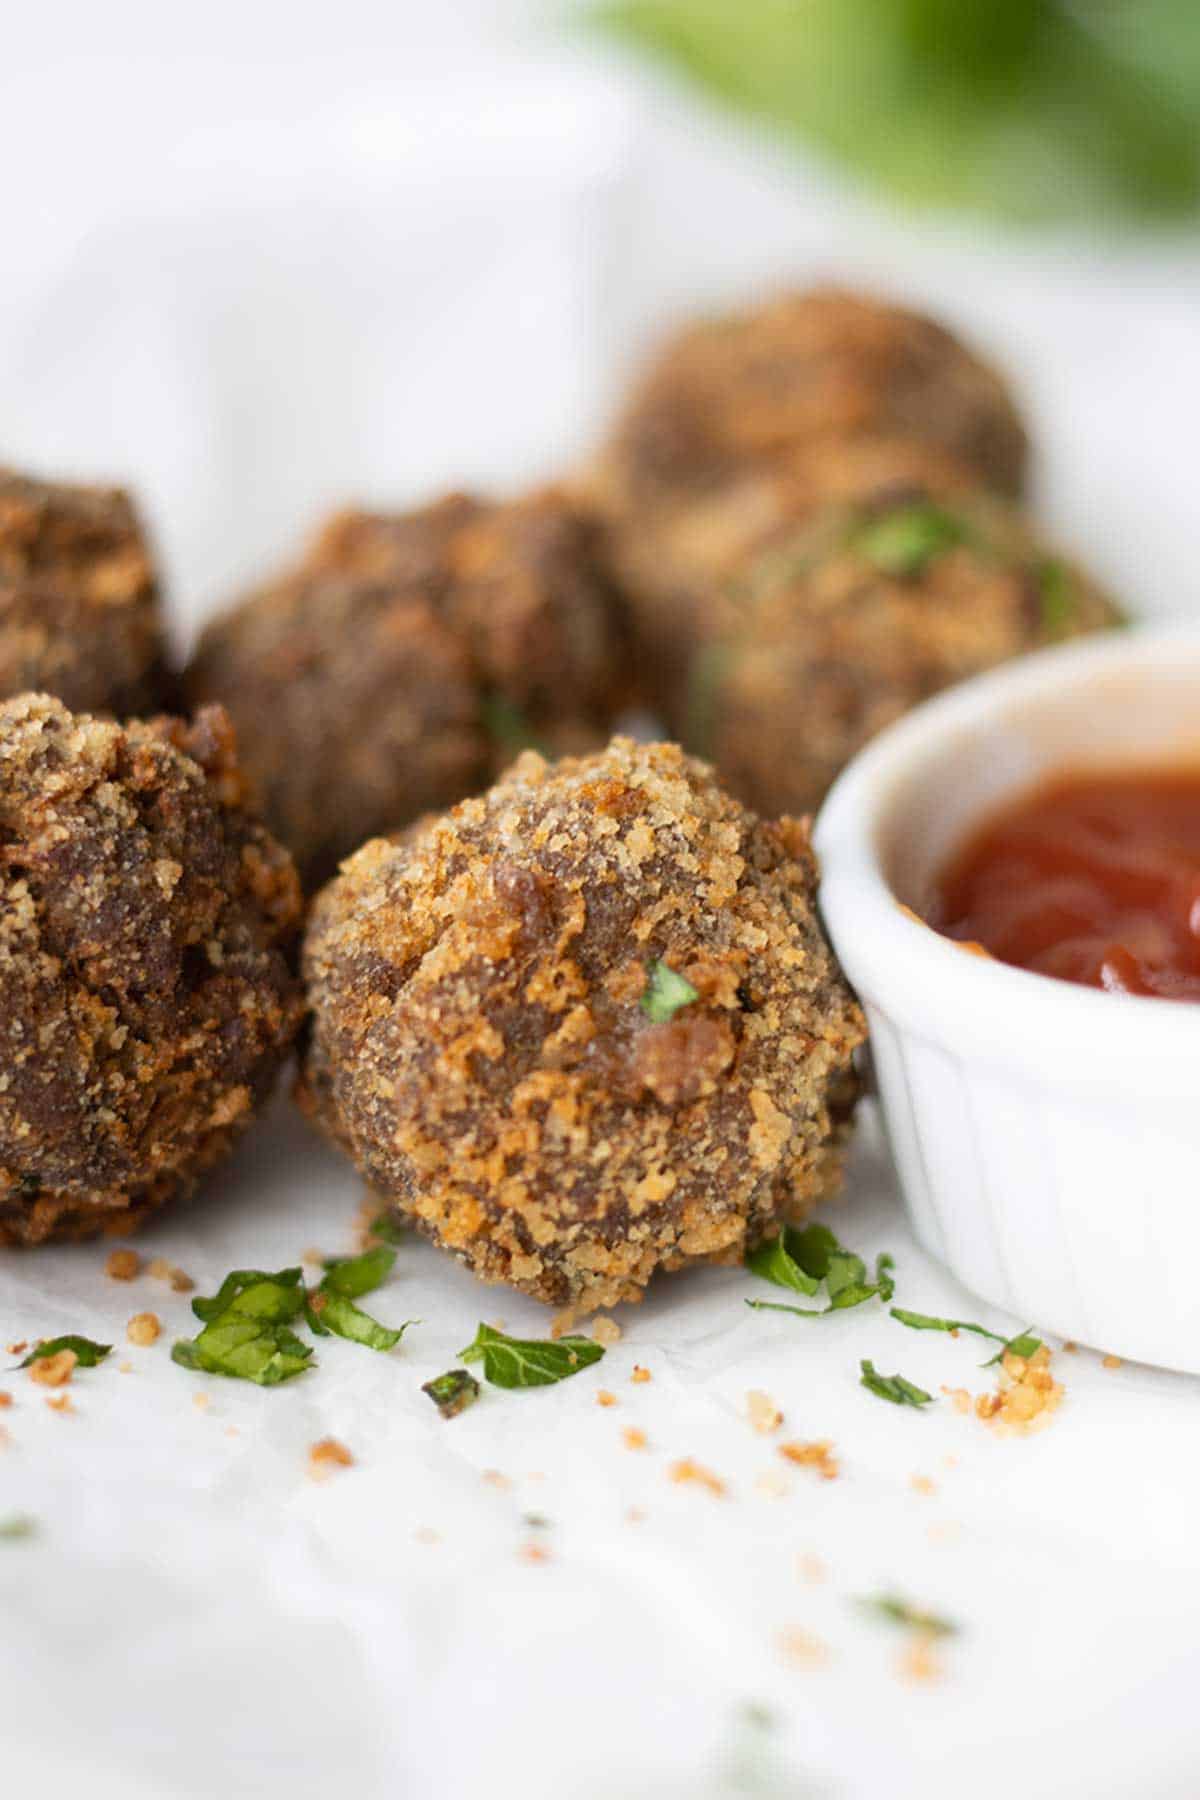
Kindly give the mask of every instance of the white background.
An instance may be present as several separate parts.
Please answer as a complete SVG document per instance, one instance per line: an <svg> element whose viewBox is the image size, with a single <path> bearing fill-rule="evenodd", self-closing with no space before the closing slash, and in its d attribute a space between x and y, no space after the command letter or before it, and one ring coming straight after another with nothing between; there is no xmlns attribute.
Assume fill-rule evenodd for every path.
<svg viewBox="0 0 1200 1800"><path fill-rule="evenodd" d="M226 1794L596 1797L724 1794L1186 1796L1200 1781L1192 1713L1200 1657L1195 1382L1060 1354L1068 1400L1044 1436L998 1443L975 1420L889 1409L856 1386L861 1355L924 1384L984 1384L971 1343L906 1333L875 1311L815 1325L746 1311L747 1276L713 1272L664 1283L599 1369L540 1394L498 1394L445 1425L418 1391L486 1319L540 1332L545 1316L411 1244L377 1310L422 1319L393 1359L323 1342L318 1371L275 1393L184 1376L160 1346L76 1379L74 1417L54 1417L24 1375L10 1378L0 1509L36 1515L38 1538L0 1547L0 1699L6 1793L205 1797ZM1021 386L1039 446L1038 503L1049 524L1141 612L1195 609L1196 425L1200 404L1200 255L1194 238L1135 244L1011 237L887 216L837 182L583 45L550 41L527 5L219 4L185 10L120 2L7 15L0 72L0 460L135 484L166 554L180 638L233 586L284 553L325 504L356 495L403 501L453 480L516 486L586 449L640 346L675 314L770 283L843 273L928 303L994 351ZM204 1199L153 1230L145 1249L180 1261L207 1288L231 1266L348 1247L356 1185L281 1106ZM149 1282L117 1290L90 1248L0 1259L0 1341L70 1329L117 1339L130 1312L153 1305L173 1334L188 1329L186 1302ZM868 1129L838 1228L856 1248L896 1252L904 1304L984 1317L913 1248ZM887 1586L960 1621L938 1684L915 1691L896 1677L897 1641L851 1603ZM834 1438L844 1471L832 1484L785 1466L742 1416L748 1388L767 1389L787 1412L785 1435ZM308 1444L328 1431L345 1440L358 1464L318 1487L304 1472ZM691 1454L726 1478L726 1499L668 1482L668 1463ZM800 1669L779 1653L779 1634L797 1628L823 1640L827 1665ZM800 1581L797 1554L821 1557L826 1581ZM787 1496L758 1496L756 1478L780 1469ZM619 1444L631 1422L651 1440L640 1455ZM747 1702L769 1709L770 1728L745 1721Z"/></svg>

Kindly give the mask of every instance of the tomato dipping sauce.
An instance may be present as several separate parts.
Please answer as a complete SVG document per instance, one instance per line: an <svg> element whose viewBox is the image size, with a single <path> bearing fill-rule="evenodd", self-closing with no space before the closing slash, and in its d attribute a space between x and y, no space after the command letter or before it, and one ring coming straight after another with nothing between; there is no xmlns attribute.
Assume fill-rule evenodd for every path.
<svg viewBox="0 0 1200 1800"><path fill-rule="evenodd" d="M935 927L947 936L982 948L1006 964L1119 993L1200 1003L1200 768L1193 770L1122 771L1066 776L1037 788L985 824L951 860L938 882Z"/></svg>

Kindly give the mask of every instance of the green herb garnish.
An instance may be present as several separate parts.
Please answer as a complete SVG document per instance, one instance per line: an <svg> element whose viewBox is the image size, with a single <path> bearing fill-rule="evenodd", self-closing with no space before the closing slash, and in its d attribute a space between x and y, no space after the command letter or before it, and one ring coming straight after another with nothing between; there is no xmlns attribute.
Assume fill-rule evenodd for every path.
<svg viewBox="0 0 1200 1800"><path fill-rule="evenodd" d="M1050 638L1062 637L1075 622L1078 606L1078 595L1075 580L1068 566L1056 558L1046 558L1039 563L1034 574L1040 606L1040 620L1043 631Z"/></svg>
<svg viewBox="0 0 1200 1800"><path fill-rule="evenodd" d="M604 1357L604 1348L592 1340L581 1336L566 1336L557 1340L515 1340L481 1322L472 1343L458 1353L464 1362L482 1362L484 1376L491 1384L510 1389L554 1384L573 1375Z"/></svg>
<svg viewBox="0 0 1200 1800"><path fill-rule="evenodd" d="M51 1357L65 1351L70 1351L75 1355L78 1366L88 1368L96 1366L106 1358L112 1347L80 1336L65 1335L39 1343L16 1367L24 1368L36 1361Z"/></svg>
<svg viewBox="0 0 1200 1800"><path fill-rule="evenodd" d="M0 1541L10 1542L30 1539L37 1534L37 1522L31 1516L22 1514L12 1514L0 1520Z"/></svg>
<svg viewBox="0 0 1200 1800"><path fill-rule="evenodd" d="M1000 1334L983 1327L977 1323L922 1314L893 1307L890 1315L906 1327L917 1330L945 1332L952 1335L964 1331L983 1337L1002 1346L998 1353L980 1366L989 1367L1000 1360L1007 1351L1027 1359L1041 1347L1041 1340L1028 1332L1006 1339Z"/></svg>
<svg viewBox="0 0 1200 1800"><path fill-rule="evenodd" d="M373 1217L367 1228L366 1235L392 1247L399 1247L405 1238L405 1229L396 1213L391 1210L386 1210Z"/></svg>
<svg viewBox="0 0 1200 1800"><path fill-rule="evenodd" d="M334 1334L380 1352L390 1351L399 1343L409 1325L417 1321L407 1321L398 1328L386 1328L354 1303L356 1299L374 1290L384 1281L394 1265L396 1254L394 1249L381 1245L354 1257L328 1259L324 1265L325 1273L317 1289L305 1298L305 1315L310 1328L319 1335Z"/></svg>
<svg viewBox="0 0 1200 1800"><path fill-rule="evenodd" d="M925 1635L937 1637L955 1635L960 1627L945 1618L914 1606L897 1596L886 1594L861 1598L857 1604L879 1618Z"/></svg>
<svg viewBox="0 0 1200 1800"><path fill-rule="evenodd" d="M878 1373L870 1359L862 1359L860 1384L877 1396L892 1403L919 1408L932 1402L934 1397L926 1391L919 1388L900 1375L884 1376Z"/></svg>
<svg viewBox="0 0 1200 1800"><path fill-rule="evenodd" d="M869 1281L863 1259L842 1247L829 1228L816 1222L800 1230L786 1226L778 1238L758 1247L747 1259L747 1268L760 1277L812 1297L824 1286L829 1305L818 1308L804 1308L750 1299L745 1304L757 1310L778 1310L812 1318L856 1306L876 1296L887 1302L894 1292L893 1258L885 1252L877 1258L874 1282Z"/></svg>
<svg viewBox="0 0 1200 1800"><path fill-rule="evenodd" d="M506 696L494 692L483 697L481 710L485 731L500 749L514 756L527 749L532 749L552 761L552 753L538 737L522 710Z"/></svg>
<svg viewBox="0 0 1200 1800"><path fill-rule="evenodd" d="M919 576L933 558L965 541L966 531L960 518L932 504L914 503L882 514L860 525L851 536L851 547L885 574L897 577Z"/></svg>
<svg viewBox="0 0 1200 1800"><path fill-rule="evenodd" d="M454 1368L422 1385L421 1391L428 1395L437 1407L442 1417L448 1419L456 1416L465 1410L478 1399L480 1392L479 1382L466 1370Z"/></svg>
<svg viewBox="0 0 1200 1800"><path fill-rule="evenodd" d="M699 993L688 981L663 961L659 960L651 964L648 974L648 984L639 1001L642 1012L654 1023L665 1023L672 1019L676 1012L698 1000Z"/></svg>
<svg viewBox="0 0 1200 1800"><path fill-rule="evenodd" d="M195 1339L177 1341L172 1349L172 1360L182 1367L249 1381L265 1386L276 1385L307 1370L313 1351L289 1328L306 1304L298 1266L272 1274L256 1270L237 1270L226 1277L216 1295L193 1299L192 1310L205 1326Z"/></svg>

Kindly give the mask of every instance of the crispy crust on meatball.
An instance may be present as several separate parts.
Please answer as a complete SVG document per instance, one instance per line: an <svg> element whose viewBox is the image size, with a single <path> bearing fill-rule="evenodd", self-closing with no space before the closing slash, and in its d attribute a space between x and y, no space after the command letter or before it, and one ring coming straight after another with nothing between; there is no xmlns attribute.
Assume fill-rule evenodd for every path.
<svg viewBox="0 0 1200 1800"><path fill-rule="evenodd" d="M660 494L711 488L748 463L764 463L817 442L865 436L908 436L941 448L1001 492L1020 492L1028 450L1025 432L1003 378L935 320L868 295L830 286L781 294L762 305L690 324L668 339L636 387L603 461L601 477L617 507Z"/></svg>
<svg viewBox="0 0 1200 1800"><path fill-rule="evenodd" d="M190 1189L201 1172L223 1155L266 1097L302 1018L302 1000L289 958L300 920L300 887L290 858L243 808L228 719L212 708L188 727L175 719L127 726L73 714L47 695L23 695L0 709L0 1246L130 1230L165 1201Z"/></svg>
<svg viewBox="0 0 1200 1800"><path fill-rule="evenodd" d="M734 793L759 810L812 811L849 758L876 732L945 687L1029 651L1117 625L1123 618L1116 605L1073 565L1048 552L1014 511L993 496L923 490L875 498L867 505L831 507L772 545L727 592L725 629L695 650L679 733L691 751L711 757Z"/></svg>
<svg viewBox="0 0 1200 1800"><path fill-rule="evenodd" d="M620 612L600 565L595 525L559 491L549 489L497 506L458 493L408 515L340 512L320 531L301 566L245 601L205 631L186 680L191 697L223 700L236 720L244 755L269 822L295 852L310 883L330 875L341 857L370 837L477 790L531 741L558 752L589 747L605 738L626 662Z"/></svg>
<svg viewBox="0 0 1200 1800"><path fill-rule="evenodd" d="M816 868L802 823L758 821L674 745L641 746L619 737L603 752L551 766L528 752L495 788L400 841L367 844L315 902L304 961L315 1022L300 1100L398 1209L487 1280L506 1282L575 1314L641 1296L653 1272L699 1261L729 1261L836 1188L855 1087L851 1058L865 1027L816 921ZM641 1007L651 969L660 960L684 978L698 998L657 1021Z"/></svg>
<svg viewBox="0 0 1200 1800"><path fill-rule="evenodd" d="M157 583L151 555L130 499L122 490L50 484L0 468L0 698L35 689L53 693L71 708L125 717L158 711L169 697Z"/></svg>

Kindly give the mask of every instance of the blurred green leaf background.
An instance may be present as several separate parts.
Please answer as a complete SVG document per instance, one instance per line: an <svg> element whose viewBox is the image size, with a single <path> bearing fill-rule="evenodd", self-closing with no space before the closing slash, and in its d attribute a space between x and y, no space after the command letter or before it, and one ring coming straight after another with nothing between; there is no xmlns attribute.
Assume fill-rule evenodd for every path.
<svg viewBox="0 0 1200 1800"><path fill-rule="evenodd" d="M1200 0L891 0L601 0L592 14L606 30L684 74L721 101L827 154L911 204L966 209L1024 223L1056 221L1163 221L1195 215L1200 198Z"/></svg>

